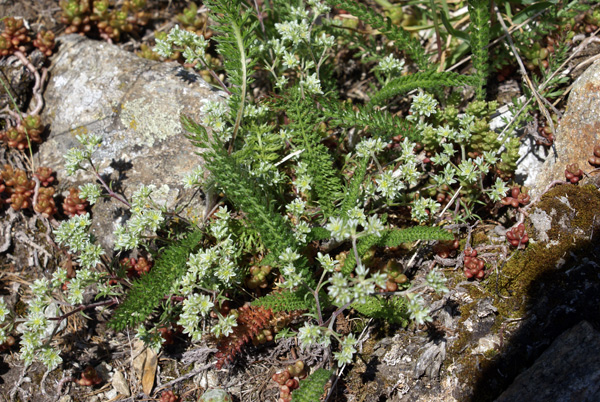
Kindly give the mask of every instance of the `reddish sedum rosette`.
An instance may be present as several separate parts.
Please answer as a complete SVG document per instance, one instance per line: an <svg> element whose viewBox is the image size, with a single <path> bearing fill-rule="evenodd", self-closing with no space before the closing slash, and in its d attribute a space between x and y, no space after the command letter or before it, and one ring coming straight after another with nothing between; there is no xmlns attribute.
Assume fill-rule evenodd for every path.
<svg viewBox="0 0 600 402"><path fill-rule="evenodd" d="M567 165L565 172L565 176L568 181L569 181L573 184L577 184L583 177L584 172L579 168L578 164L574 163L573 164Z"/></svg>
<svg viewBox="0 0 600 402"><path fill-rule="evenodd" d="M519 224L519 225L506 232L506 237L508 241L512 246L516 247L520 247L524 248L529 239L528 235L525 231L525 228L523 224Z"/></svg>
<svg viewBox="0 0 600 402"><path fill-rule="evenodd" d="M472 249L466 249L464 253L464 272L466 277L470 279L470 278L483 279L485 276L485 272L484 268L486 263L481 259L477 257L477 251Z"/></svg>

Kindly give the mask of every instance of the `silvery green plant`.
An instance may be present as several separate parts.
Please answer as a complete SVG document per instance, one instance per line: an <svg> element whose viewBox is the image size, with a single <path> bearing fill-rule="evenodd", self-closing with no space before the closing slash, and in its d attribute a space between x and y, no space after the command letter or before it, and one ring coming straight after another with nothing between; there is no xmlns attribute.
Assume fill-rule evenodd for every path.
<svg viewBox="0 0 600 402"><path fill-rule="evenodd" d="M317 307L298 334L303 346L309 346L316 341L327 346L335 338L342 349L334 355L340 364L350 363L358 339L353 335L344 337L332 331L336 318L351 305L365 304L380 289L385 288L386 274L372 271L363 264L358 245L363 239L382 238L390 230L378 214L365 212L366 202L356 203L343 214L330 215L323 224L315 220L319 203L314 194L322 190L322 178L315 176L314 153L302 127L294 125L277 130L273 124L265 125L266 120L276 118L276 108L267 104L254 103L246 97L234 97L227 107L208 101L202 109L204 117L201 123L212 132L212 137L192 137L210 150L203 155L207 161L206 169L215 175L215 185L231 198L236 208L235 191L247 191L224 182L237 180L230 167L226 176L220 176L219 170L227 164L229 156L221 151L228 148L238 167L255 180L257 188L265 192L289 192L291 201L282 205L282 214L263 224L274 226L270 232L260 232L262 239L273 254L270 264L278 268L280 277L276 285L288 292L308 291ZM328 7L315 0L303 4L283 8L281 13L289 19L273 24L272 37L260 41L240 34L236 22L222 28L228 44L246 40L258 49L256 56L273 78L274 88L283 93L294 91L303 102L325 94L321 79L323 66L335 44L335 37L324 30L333 23L327 16ZM173 293L184 298L178 322L194 340L200 340L208 322L208 314L224 291L240 281L243 268L238 266L239 257L233 246L236 236L230 229L231 216L227 209L221 208L215 214L208 231L213 240L209 248L202 247L189 255L185 274L174 284ZM385 150L389 142L381 138L365 138L356 145L356 158L375 163L377 167L375 196L395 201L404 189L417 184L419 176L413 142L406 140L403 144L403 166L396 172L379 164L377 155ZM357 262L352 277L339 271L340 261L320 252L317 258L323 269L319 278L310 278L302 251L315 227L324 229L337 244L350 243L352 256ZM204 42L176 27L165 38L157 43L156 50L166 57L176 50L198 59L187 61L198 66L205 66L201 59L206 48ZM406 293L410 302L407 312L418 324L430 320L424 299L419 296L419 286L414 293ZM227 48L241 58L242 66L238 70L236 87L237 95L246 94L250 78L240 81L239 70L243 71L251 63L244 47ZM226 337L237 324L234 315L218 316L218 321L210 330L214 335ZM403 70L403 63L391 56L383 60L379 73L389 76ZM247 9L237 13L230 7L211 2L208 6L223 14L223 19L241 15L243 20L252 11ZM277 245L269 243L268 235L281 230L274 222L287 226L290 235ZM198 171L184 178L187 186L204 186L203 173ZM258 217L257 203L243 210L252 224L268 217ZM438 284L444 280L432 274L432 287L439 291L447 290ZM252 200L258 194L248 193L240 202ZM338 306L331 315L325 309L326 305ZM193 133L199 126L187 123ZM434 205L426 204L431 211L435 212ZM221 50L227 59L234 57ZM314 317L316 323L312 325L310 317Z"/></svg>

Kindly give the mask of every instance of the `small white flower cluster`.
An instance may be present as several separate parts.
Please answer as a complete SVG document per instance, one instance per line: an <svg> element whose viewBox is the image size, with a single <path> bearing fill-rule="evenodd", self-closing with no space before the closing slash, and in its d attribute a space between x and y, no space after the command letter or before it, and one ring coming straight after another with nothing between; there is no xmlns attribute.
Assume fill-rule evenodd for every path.
<svg viewBox="0 0 600 402"><path fill-rule="evenodd" d="M333 352L334 357L338 362L340 364L351 364L353 355L357 352L355 347L358 341L353 334L350 334L340 341L341 352Z"/></svg>
<svg viewBox="0 0 600 402"><path fill-rule="evenodd" d="M67 294L66 298L68 302L74 305L83 303L84 292L87 287L98 282L101 275L97 272L93 272L86 268L78 270L76 277L69 280L67 284ZM57 270L55 273L56 277L53 277L53 284L61 282L58 281L62 279L62 283L65 283L67 279L66 275L66 271Z"/></svg>
<svg viewBox="0 0 600 402"><path fill-rule="evenodd" d="M99 185L95 183L86 183L86 184L79 186L79 197L88 201L90 205L94 205L101 196L101 189Z"/></svg>
<svg viewBox="0 0 600 402"><path fill-rule="evenodd" d="M384 150L387 144L379 138L369 138L361 141L356 147L356 152L358 156L362 158L370 156L374 157L380 152Z"/></svg>
<svg viewBox="0 0 600 402"><path fill-rule="evenodd" d="M257 106L253 104L249 104L245 106L243 114L245 118L261 118L265 116L266 116L269 111L269 109L266 105L262 104L258 106Z"/></svg>
<svg viewBox="0 0 600 402"><path fill-rule="evenodd" d="M224 103L215 101L205 101L204 105L202 106L201 111L204 115L202 122L204 126L210 127L219 137L222 142L226 142L230 140L232 136L232 128L226 123L225 119L227 116L227 107Z"/></svg>
<svg viewBox="0 0 600 402"><path fill-rule="evenodd" d="M489 192L490 197L492 200L497 202L502 200L506 195L509 190L509 188L504 181L497 177L496 181L492 187L490 193Z"/></svg>
<svg viewBox="0 0 600 402"><path fill-rule="evenodd" d="M296 169L296 177L293 183L299 193L304 193L304 194L308 193L311 189L311 184L312 180L308 173L308 167L306 163L302 162L298 162Z"/></svg>
<svg viewBox="0 0 600 402"><path fill-rule="evenodd" d="M426 93L419 89L419 93L413 97L413 100L410 109L411 115L407 116L407 119L412 120L417 120L418 117L434 115L437 113L438 102L431 94Z"/></svg>
<svg viewBox="0 0 600 402"><path fill-rule="evenodd" d="M330 285L328 288L328 293L336 305L342 306L348 303L354 302L360 304L364 304L368 296L376 292L376 287L385 288L387 277L384 273L375 273L367 278L369 270L360 262L355 269L355 276L352 278L348 278L339 272L334 273L330 280Z"/></svg>
<svg viewBox="0 0 600 402"><path fill-rule="evenodd" d="M281 38L283 43L290 42L293 46L297 46L304 42L308 42L310 39L310 29L309 22L305 19L301 19L303 20L288 21L281 23L276 23L275 27Z"/></svg>
<svg viewBox="0 0 600 402"><path fill-rule="evenodd" d="M300 328L298 332L298 340L300 343L301 348L305 349L315 345L319 345L323 347L328 347L331 343L331 335L335 335L339 340L339 336L334 334L331 330L323 327L305 322L303 327ZM343 339L339 341L340 345L340 352L334 352L334 357L340 365L351 363L353 357L356 352L356 345L358 341L353 334L349 334Z"/></svg>
<svg viewBox="0 0 600 402"><path fill-rule="evenodd" d="M181 313L179 319L178 324L184 328L183 332L189 335L192 339L192 341L200 341L202 337L203 332L200 327L201 318L204 318L210 311L214 305L211 301L209 296L197 293L193 293L184 300Z"/></svg>
<svg viewBox="0 0 600 402"><path fill-rule="evenodd" d="M424 222L430 219L439 209L441 205L432 199L428 198L418 198L411 203L411 214L412 218L417 220L420 222Z"/></svg>
<svg viewBox="0 0 600 402"><path fill-rule="evenodd" d="M211 328L211 332L217 337L221 337L221 336L225 337L233 333L233 327L238 326L236 317L232 314L230 314L225 317L219 315L219 319L218 323Z"/></svg>
<svg viewBox="0 0 600 402"><path fill-rule="evenodd" d="M184 188L189 189L200 187L204 182L204 172L205 174L204 168L200 165L199 165L186 175L184 176L183 180Z"/></svg>
<svg viewBox="0 0 600 402"><path fill-rule="evenodd" d="M340 217L329 217L329 223L324 227L331 232L331 236L337 241L343 241L355 237L357 238L366 235L371 235L380 236L384 228L383 224L380 218L376 215L369 216L368 219L364 214L364 209L357 207L355 207L348 212L348 217L347 219ZM363 231L359 233L357 228L362 225Z"/></svg>
<svg viewBox="0 0 600 402"><path fill-rule="evenodd" d="M306 243L308 233L310 233L311 229L307 221L303 217L306 207L305 201L300 198L295 198L290 204L286 205L286 210L291 216L293 225L294 235L297 241L302 244Z"/></svg>
<svg viewBox="0 0 600 402"><path fill-rule="evenodd" d="M430 271L426 277L426 282L435 292L440 293L446 293L450 290L445 286L447 279L435 269Z"/></svg>
<svg viewBox="0 0 600 402"><path fill-rule="evenodd" d="M426 306L425 302L422 296L410 293L406 295L407 299L407 309L410 315L410 317L417 325L421 325L427 322L431 322L432 318L429 316L430 310Z"/></svg>
<svg viewBox="0 0 600 402"><path fill-rule="evenodd" d="M304 77L300 81L300 85L306 93L311 94L323 94L320 81L318 78L317 73L313 73Z"/></svg>
<svg viewBox="0 0 600 402"><path fill-rule="evenodd" d="M209 249L200 249L196 254L191 254L187 263L188 270L183 277L176 282L173 288L174 292L186 297L183 303L183 308L178 324L184 328L184 332L190 335L193 341L199 341L204 333L200 327L201 320L210 312L214 305L209 296L199 293L202 288L216 291L228 288L238 282L241 270L235 265L236 251L236 246L231 237L229 226L231 218L230 213L226 207L222 207L215 214L216 219L210 224L210 232L217 240L217 244ZM237 325L234 318L232 324L229 317L216 324L217 329L213 329L217 336L230 332L231 327Z"/></svg>
<svg viewBox="0 0 600 402"><path fill-rule="evenodd" d="M405 64L405 60L399 60L394 57L393 54L389 54L389 55L383 58L375 68L376 71L379 71L385 74L401 73L403 69Z"/></svg>
<svg viewBox="0 0 600 402"><path fill-rule="evenodd" d="M84 147L83 149L79 148L73 148L69 149L64 157L65 159L65 169L68 175L74 174L77 170L82 169L82 164L87 161L89 161L94 150L102 141L102 137L92 134L88 135L77 135L76 138Z"/></svg>
<svg viewBox="0 0 600 402"><path fill-rule="evenodd" d="M3 296L1 299L0 297L0 344L2 344L7 341L7 335L5 330L6 326L5 324L6 318L10 313L10 311L4 300Z"/></svg>
<svg viewBox="0 0 600 402"><path fill-rule="evenodd" d="M319 345L323 347L328 347L331 343L330 333L329 333L328 329L317 325L311 324L306 320L303 327L299 328L298 333L298 340L300 343L301 348L306 349L314 345Z"/></svg>
<svg viewBox="0 0 600 402"><path fill-rule="evenodd" d="M259 161L253 168L249 170L251 176L259 178L258 183L261 187L277 185L285 181L286 176L281 174L278 168L273 163L266 161Z"/></svg>
<svg viewBox="0 0 600 402"><path fill-rule="evenodd" d="M71 218L67 221L63 221L60 225L54 232L55 237L58 244L68 246L70 252L74 254L79 253L78 261L83 268L93 268L101 262L101 256L105 253L100 245L96 245L91 242L91 238L87 230L91 224L90 215L87 213L83 215L77 215Z"/></svg>
<svg viewBox="0 0 600 402"><path fill-rule="evenodd" d="M204 58L206 49L208 47L208 43L203 36L197 35L196 33L181 29L177 24L169 33L164 40L158 39L156 40L156 44L153 50L162 57L168 58L173 54L174 50L181 51L183 56L188 64L192 64L199 60Z"/></svg>
<svg viewBox="0 0 600 402"><path fill-rule="evenodd" d="M301 274L297 272L295 267L294 262L300 258L300 255L295 251L288 247L279 257L282 266L280 270L285 280L286 281L278 286L288 289L292 289L298 286L302 283L303 279Z"/></svg>
<svg viewBox="0 0 600 402"><path fill-rule="evenodd" d="M331 9L330 7L325 4L322 3L318 0L307 0L307 4L312 8L313 14L313 18L316 19L319 15L328 14Z"/></svg>
<svg viewBox="0 0 600 402"><path fill-rule="evenodd" d="M43 363L49 371L55 369L62 361L58 350L49 345L49 338L54 332L54 327L60 325L60 321L51 321L49 317L61 315L61 311L51 297L52 291L57 289L63 284L67 272L63 269L59 269L53 276L52 282L45 278L35 280L31 286L31 290L34 297L26 302L28 306L25 321L17 326L17 330L21 333L20 356L26 366L31 365L35 360ZM99 273L91 273L87 268L77 272L77 277L71 280L79 280L83 285L88 286L99 279ZM7 310L5 305L0 305L0 316L6 317ZM67 300L71 300L68 294Z"/></svg>
<svg viewBox="0 0 600 402"><path fill-rule="evenodd" d="M388 170L378 175L375 180L376 186L377 184L376 190L381 196L390 201L392 201L397 198L397 197L404 188L405 190L405 186L400 179L394 177L393 173Z"/></svg>
<svg viewBox="0 0 600 402"><path fill-rule="evenodd" d="M217 244L211 248L205 249L201 249L194 254L191 254L187 263L188 269L186 273L177 283L175 288L184 296L188 296L194 293L199 285L212 290L220 290L231 286L239 281L240 270L235 263L236 255L236 245L230 234L228 225L229 213L226 208L221 208L217 213L217 219L211 225L211 232L217 240Z"/></svg>
<svg viewBox="0 0 600 402"><path fill-rule="evenodd" d="M131 250L135 248L140 244L143 235L153 235L163 222L164 218L163 213L154 207L150 195L158 189L153 185L142 185L132 196L131 208L130 209L131 216L127 222L126 226L118 224L114 231L115 241L115 250Z"/></svg>

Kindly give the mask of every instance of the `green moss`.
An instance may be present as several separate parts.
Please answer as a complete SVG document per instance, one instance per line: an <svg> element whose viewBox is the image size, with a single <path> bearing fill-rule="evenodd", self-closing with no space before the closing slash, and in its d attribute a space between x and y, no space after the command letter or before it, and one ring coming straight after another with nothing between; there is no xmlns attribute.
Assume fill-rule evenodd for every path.
<svg viewBox="0 0 600 402"><path fill-rule="evenodd" d="M563 272L568 269L573 254L580 256L587 255L597 240L592 238L596 215L600 214L600 193L595 186L560 185L548 192L537 205L530 210L530 214L538 213L538 217L547 217L548 225L530 222L526 223L526 230L532 240L525 250L514 251L504 266L500 267L497 274L490 275L480 286L468 286L468 292L473 301L463 305L459 308L460 315L459 328L477 311L476 305L482 297L492 297L498 312L494 325L491 329L491 333L502 333L501 327L509 319L525 319L530 311L530 305L545 295L549 288L567 291L574 286ZM459 381L464 384L477 384L478 400L491 400L497 397L497 393L503 386L500 382L491 387L481 373L496 372L497 366L506 352L514 346L511 338L504 338L504 344L501 350L491 350L477 357L472 355L469 348L475 344L472 332L462 330L448 351L448 359L461 368L457 373ZM513 372L504 374L508 376L518 373L519 367L512 367Z"/></svg>
<svg viewBox="0 0 600 402"><path fill-rule="evenodd" d="M600 209L600 192L593 186L561 185L549 191L535 208L546 213L551 219L550 229L545 231L546 241L528 245L526 249L518 251L513 256L500 271L498 277L488 281L487 286L491 292L499 291L501 295L511 297L504 302L511 312L507 316L514 316L514 311L525 307L522 301L527 294L533 281L548 272L553 272L564 264L570 252L587 248L590 244L595 215ZM534 241L537 232L532 224L527 224L527 232Z"/></svg>

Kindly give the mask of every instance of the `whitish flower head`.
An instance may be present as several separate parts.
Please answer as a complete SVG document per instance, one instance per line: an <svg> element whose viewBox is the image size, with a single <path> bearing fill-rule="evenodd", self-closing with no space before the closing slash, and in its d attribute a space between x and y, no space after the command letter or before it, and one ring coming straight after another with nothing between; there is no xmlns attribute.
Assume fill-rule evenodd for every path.
<svg viewBox="0 0 600 402"><path fill-rule="evenodd" d="M300 81L300 84L308 94L322 94L321 84L319 79L317 78L317 74L313 73Z"/></svg>
<svg viewBox="0 0 600 402"><path fill-rule="evenodd" d="M343 218L335 217L329 217L329 223L324 227L330 231L333 238L338 241L342 241L350 237L351 233L347 224Z"/></svg>
<svg viewBox="0 0 600 402"><path fill-rule="evenodd" d="M427 283L435 292L440 293L445 293L449 291L445 284L447 282L447 278L446 278L438 271L434 269L428 273L426 279Z"/></svg>
<svg viewBox="0 0 600 402"><path fill-rule="evenodd" d="M392 53L388 55L381 60L376 68L377 70L382 72L386 74L396 73L400 73L403 69L405 64L404 60L399 60L394 57Z"/></svg>
<svg viewBox="0 0 600 402"><path fill-rule="evenodd" d="M365 139L359 143L356 147L356 152L358 156L362 157L373 156L385 149L386 143L379 138L368 138L370 139Z"/></svg>
<svg viewBox="0 0 600 402"><path fill-rule="evenodd" d="M317 259L326 271L330 272L334 272L338 264L339 266L339 261L333 259L328 255L324 255L320 252L318 252L317 255Z"/></svg>
<svg viewBox="0 0 600 402"><path fill-rule="evenodd" d="M10 312L4 300L4 297L0 298L0 323L3 323L6 317Z"/></svg>
<svg viewBox="0 0 600 402"><path fill-rule="evenodd" d="M429 117L431 114L435 115L437 112L438 103L432 95L425 93L421 90L419 90L419 93L413 97L413 101L411 105L410 111L416 115Z"/></svg>
<svg viewBox="0 0 600 402"><path fill-rule="evenodd" d="M429 198L418 198L412 202L411 216L420 222L426 221L438 211L441 205L433 200Z"/></svg>
<svg viewBox="0 0 600 402"><path fill-rule="evenodd" d="M491 189L491 192L489 193L490 197L492 200L497 202L503 199L506 195L509 189L509 188L504 181L503 181L499 178L497 178L495 183L494 184Z"/></svg>
<svg viewBox="0 0 600 402"><path fill-rule="evenodd" d="M62 363L62 359L59 353L56 349L49 347L45 347L38 351L40 361L45 365L48 371L52 371Z"/></svg>
<svg viewBox="0 0 600 402"><path fill-rule="evenodd" d="M348 212L348 218L357 220L359 225L365 225L367 221L364 211L364 209L357 206L353 207L355 208L351 208Z"/></svg>
<svg viewBox="0 0 600 402"><path fill-rule="evenodd" d="M410 318L415 321L418 325L421 325L428 321L432 321L432 319L429 315L429 309L425 306L425 302L420 295L408 294L407 296L408 300L407 305L407 309L410 315Z"/></svg>
<svg viewBox="0 0 600 402"><path fill-rule="evenodd" d="M319 46L330 48L331 46L332 48L335 43L335 38L333 35L329 35L325 33L323 33L316 39L315 43Z"/></svg>
<svg viewBox="0 0 600 402"><path fill-rule="evenodd" d="M216 337L227 336L233 332L233 328L237 326L237 322L236 317L231 314L225 317L219 316L219 320L217 324L210 330Z"/></svg>
<svg viewBox="0 0 600 402"><path fill-rule="evenodd" d="M334 357L338 362L340 364L348 364L352 362L352 357L356 351L355 347L358 341L354 336L354 334L350 334L340 342L340 346L341 350L340 352L334 352Z"/></svg>
<svg viewBox="0 0 600 402"><path fill-rule="evenodd" d="M479 177L479 173L478 169L472 160L468 159L469 160L462 160L458 167L458 176L462 179L469 183L474 183L477 179Z"/></svg>
<svg viewBox="0 0 600 402"><path fill-rule="evenodd" d="M292 263L297 260L300 256L297 252L289 247L279 256L279 260L283 263Z"/></svg>
<svg viewBox="0 0 600 402"><path fill-rule="evenodd" d="M94 205L101 196L101 190L99 185L95 183L87 183L79 187L80 192L79 197L88 201L90 205Z"/></svg>
<svg viewBox="0 0 600 402"><path fill-rule="evenodd" d="M304 41L309 41L309 34L310 30L308 21L304 20L300 21L288 21L281 23L276 23L275 27L284 42L286 41L291 42L294 46L299 44Z"/></svg>
<svg viewBox="0 0 600 402"><path fill-rule="evenodd" d="M319 326L311 324L306 321L303 327L299 328L298 333L298 340L300 343L300 347L303 349L309 348L310 346L318 344L319 338L320 340L322 330Z"/></svg>
<svg viewBox="0 0 600 402"><path fill-rule="evenodd" d="M378 176L375 181L377 185L377 192L381 194L385 199L392 200L396 198L401 190L404 189L403 183L399 180L395 178L393 172L385 171Z"/></svg>
<svg viewBox="0 0 600 402"><path fill-rule="evenodd" d="M306 206L306 202L300 198L296 198L286 206L286 211L292 215L292 216L299 217L303 214L304 214Z"/></svg>
<svg viewBox="0 0 600 402"><path fill-rule="evenodd" d="M183 178L184 188L189 189L197 187L202 185L204 180L204 171L203 167L199 165L195 168Z"/></svg>
<svg viewBox="0 0 600 402"><path fill-rule="evenodd" d="M371 215L368 219L366 224L364 228L366 233L380 237L381 236L384 229L383 223L379 217L375 215Z"/></svg>

